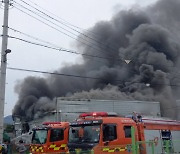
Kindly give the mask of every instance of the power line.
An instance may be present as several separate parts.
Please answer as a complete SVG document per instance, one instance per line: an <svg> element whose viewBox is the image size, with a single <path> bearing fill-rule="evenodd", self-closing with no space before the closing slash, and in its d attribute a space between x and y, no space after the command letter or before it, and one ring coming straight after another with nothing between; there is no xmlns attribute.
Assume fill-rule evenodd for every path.
<svg viewBox="0 0 180 154"><path fill-rule="evenodd" d="M68 36L68 37L72 37L71 38L76 40L90 47L90 48L94 48L94 49L99 51L101 52L103 51L96 48L95 47L81 41L76 38L73 37L67 34L52 26L47 23L46 23L43 21L31 15L26 12L25 12L22 10L16 7L15 8L24 13L39 21L48 26L58 31L59 32L64 34Z"/></svg>
<svg viewBox="0 0 180 154"><path fill-rule="evenodd" d="M9 29L15 31L13 32L17 32L26 36L34 39L38 41L40 41L44 43L48 44L52 46L55 46L53 47L48 46L33 42L29 41L16 37L9 36L9 38L19 39L17 40L23 41L27 43L32 43L30 44L38 45L44 47L45 47L56 50L62 51L66 51L71 53L78 54L85 56L89 56L95 58L106 59L104 60L112 59L116 61L124 61L124 60L119 58L109 57L107 58L95 55L84 54L79 52L63 48L64 47L59 47L56 45L51 43L38 38L33 36L20 31L13 28L8 27Z"/></svg>
<svg viewBox="0 0 180 154"><path fill-rule="evenodd" d="M92 59L93 57L93 61L95 57L96 58L106 60L110 59L116 61L124 61L125 63L125 60L117 58L111 57L107 57L107 58L100 56L88 54L84 54L73 50L66 49L62 47L58 47L58 46L51 43L38 38L22 32L9 27L9 29L24 35L39 41L52 45L50 46L49 46L42 44L30 41L16 37L9 36L9 38L17 39L18 40L28 43L35 45L40 46L51 49L59 51L67 52L70 53L84 56L84 58L87 57ZM133 73L138 73L132 70L128 70ZM100 62L102 61L97 61ZM176 78L178 78L177 76ZM126 64L127 66L127 63Z"/></svg>
<svg viewBox="0 0 180 154"><path fill-rule="evenodd" d="M49 46L42 44L30 41L16 37L12 36L8 36L9 38L16 39L20 41L21 41L35 45L47 48L56 50L61 51L61 48L57 48Z"/></svg>
<svg viewBox="0 0 180 154"><path fill-rule="evenodd" d="M100 80L104 80L103 78L93 77L83 76L77 75L67 74L61 73L51 72L36 70L28 69L18 68L10 67L6 67L9 69L18 71L31 72L36 73L47 74L54 75L65 76L69 77L82 78L87 79ZM147 84L142 82L136 81L130 81L115 79L117 80L113 80L113 81L125 83L129 83L128 82L132 84L138 83L139 84L145 84L143 85ZM169 86L173 86L180 87L180 85L164 84L151 84L149 85L163 86L161 85ZM148 85L147 87L149 87Z"/></svg>
<svg viewBox="0 0 180 154"><path fill-rule="evenodd" d="M62 47L58 47L58 46L50 42L42 40L43 39L38 38L28 34L15 29L10 27L7 28L13 31L21 34L28 37L41 42L54 46L59 48L63 48Z"/></svg>
<svg viewBox="0 0 180 154"><path fill-rule="evenodd" d="M93 58L97 58L106 60L111 59L119 61L124 61L121 59L117 59L119 58L115 59L113 58L115 57L109 57L107 58L99 56L87 54L77 52L77 51L70 50L59 47L54 47L38 43L26 40L18 37L10 36L8 37L14 39L21 41L31 44L47 48L59 51L63 51L66 52L80 55L89 57ZM125 64L125 61L124 62Z"/></svg>
<svg viewBox="0 0 180 154"><path fill-rule="evenodd" d="M104 44L104 43L89 36L71 27L66 24L65 24L62 22L49 15L48 14L43 12L43 11L40 10L35 7L32 6L23 0L19 0L22 2L36 10L49 18L67 27L80 34L86 37L87 38L88 38L98 43L98 44L105 45L107 44ZM106 47L113 50L117 50L115 49L110 46Z"/></svg>
<svg viewBox="0 0 180 154"><path fill-rule="evenodd" d="M35 3L30 0L27 0L30 2L34 5L47 12L54 16L63 21L64 24L69 25L75 28L85 31L89 32L94 35L98 36L100 35L98 35L92 31L90 30L85 29L78 26L74 25L71 23L61 18L55 14L47 10Z"/></svg>
<svg viewBox="0 0 180 154"><path fill-rule="evenodd" d="M49 42L43 40L28 34L15 29L10 27L8 27L9 29L15 31L13 32L17 32L26 36L34 39L38 41L40 41L47 44L54 46L56 46L51 48L53 49L57 49L63 51L63 50L64 49L65 52L66 51L72 51L71 53L81 54L81 55L85 56L89 56L97 58L106 59L104 60L112 59L116 61L124 61L123 59L111 57L107 58L95 55L91 55L80 53L79 53L76 51L71 50L67 49L65 49ZM22 41L26 41L27 43L31 43L35 45L42 45L37 43L36 43L25 40L20 38L14 37L9 36L9 38L13 38L18 39ZM46 47L50 48L49 46L44 46L42 47Z"/></svg>
<svg viewBox="0 0 180 154"><path fill-rule="evenodd" d="M52 28L69 37L77 41L83 43L81 44L85 44L85 45L90 47L100 52L105 52L105 50L108 54L112 54L111 52L107 52L104 46L97 46L99 45L92 43L94 42L90 42L86 40L80 36L78 36L79 39L75 38L72 36L71 35L74 35L77 37L77 35L66 29L47 19L44 17L43 17L30 9L27 8L20 4L16 2L18 4L22 7L31 12L32 13L33 13L41 18L42 18L47 21L56 26L66 31L71 34L70 35L62 31L61 31L58 29L52 26L51 26L43 21L39 19L20 9L15 6L14 7L20 11L34 18L39 21L45 23L43 24L47 25ZM82 40L79 40L80 38ZM94 41L95 43L95 40ZM97 41L96 42L97 44ZM88 43L90 44L87 44ZM102 50L99 50L100 49Z"/></svg>
<svg viewBox="0 0 180 154"><path fill-rule="evenodd" d="M93 58L97 58L107 60L107 58L95 56L95 55L82 54L82 53L75 51L63 48L64 47L60 47L50 42L46 41L43 40L33 36L20 31L12 28L8 27L9 29L15 31L13 32L17 32L23 35L36 40L50 45L51 46L49 46L42 44L26 40L21 38L15 37L12 38L15 39L16 39L20 41L24 41L23 42L35 45L40 46L51 49L59 51L62 51L79 55L83 55L85 59L86 58L89 58L87 59L91 58L94 62L95 61L102 63L102 61L96 60Z"/></svg>
<svg viewBox="0 0 180 154"><path fill-rule="evenodd" d="M16 9L31 17L46 25L56 30L57 31L58 31L63 34L71 38L76 40L77 39L73 37L68 34L64 33L66 32L61 31L58 29L52 26L47 23L32 15L31 15L28 13L24 11L16 6L14 6ZM39 15L38 15L39 17L53 24L54 25L56 25L57 27L61 27L60 26L54 23L47 19L46 19L43 17ZM20 4L18 4L30 12L35 14L36 15L38 14L36 13L29 9L25 7ZM72 33L70 33L74 35L76 34Z"/></svg>
<svg viewBox="0 0 180 154"><path fill-rule="evenodd" d="M115 59L110 57L110 58L105 58L104 57L102 58L102 56L99 56L99 55L96 56L95 57L102 58L102 59ZM124 61L125 60L120 58L118 60L121 60ZM32 10L28 9L29 11L34 12ZM23 1L24 3L29 4L25 2L23 0L20 0ZM90 46L91 47L94 48L94 46ZM47 25L47 23L43 23ZM89 46L89 44L85 44ZM137 61L133 63L137 63ZM173 66L169 66L169 67L173 67ZM48 17L51 17L48 15ZM76 39L76 38L73 38L73 39ZM67 35L70 36L72 38L70 35ZM101 52L103 51L100 50ZM20 4L21 6L23 6ZM52 18L53 20L54 18ZM84 43L83 41L82 43ZM98 49L96 48L96 50ZM131 60L133 62L133 60ZM17 2L16 2L17 3ZM24 6L23 7L24 7ZM47 20L47 19L46 20ZM48 20L49 21L49 20ZM53 27L54 28L54 27ZM57 30L57 29L56 29ZM66 34L66 33L65 33ZM98 47L99 47L99 46ZM94 56L93 56L94 57ZM133 71L134 72L134 71Z"/></svg>
<svg viewBox="0 0 180 154"><path fill-rule="evenodd" d="M75 29L74 29L63 22L58 20L51 16L46 13L45 13L42 11L33 6L26 2L22 0L19 0L22 2L36 10L49 18L52 19L57 22L73 30L74 31L75 31L80 34L84 35L86 37L90 37L86 35L79 31ZM19 3L18 2L18 4L19 4ZM92 39L92 38L91 37L91 39Z"/></svg>
<svg viewBox="0 0 180 154"><path fill-rule="evenodd" d="M126 60L125 60L118 58L110 57L106 57L106 58L101 56L95 55L85 54L72 50L67 49L60 47L59 48L56 44L54 48L54 46L52 43L42 40L38 38L22 32L20 31L9 27L9 29L29 37L34 39L40 41L50 44L51 46L48 46L43 44L38 43L26 40L21 38L9 36L9 38L17 39L17 40L25 42L31 44L36 45L47 48L59 51L62 51L74 54L76 54L84 56L84 58L90 58L94 60L95 57L96 58L106 60L122 61L127 65L127 64ZM131 72L135 73L135 71L129 70ZM102 62L102 61L97 61L99 62L103 63ZM52 48L52 44L53 46ZM95 60L96 61L98 60Z"/></svg>
<svg viewBox="0 0 180 154"><path fill-rule="evenodd" d="M20 0L20 1L33 8L37 10L41 13L47 16L47 17L52 19L60 23L62 22L54 18L40 10L32 6L23 0ZM90 45L85 43L81 41L80 42L88 46L97 50L97 47L96 49L94 46L90 46ZM129 60L134 63L137 63L139 61L134 61L133 59ZM118 59L122 59L122 61L126 60L124 59L122 57ZM176 67L174 66L166 66L172 68L172 67ZM72 37L74 38L72 39L76 39L78 42L79 40L77 40L77 38ZM100 44L104 44L102 42L98 42ZM32 10L28 9L30 11L34 13ZM98 46L98 48L103 48L99 46ZM97 51L103 52L102 51L102 50L100 50ZM25 6L23 6L20 4L23 8ZM85 35L83 35L87 37L89 36ZM84 33L79 32L82 34ZM93 40L96 41L97 43L97 40ZM103 50L104 52L105 51L107 50ZM97 55L100 57L102 56ZM70 37L72 38L71 35ZM89 43L91 43L90 41ZM109 46L108 48L110 48ZM121 52L120 54L122 54Z"/></svg>
<svg viewBox="0 0 180 154"><path fill-rule="evenodd" d="M51 45L51 47L40 44L25 40L23 39L19 41L25 41L23 42L30 43L36 45L40 45L38 46L42 45L40 46L45 47L56 50L60 51L59 50L67 52L81 55L93 58L103 59L106 60L113 59L115 61L126 61L124 60L119 58L109 57L106 58L101 56L94 55L88 54L84 54L73 50L62 48L64 47L60 47L50 42L42 40L43 39L38 38L28 34L15 29L10 27L7 27L11 30L15 32L17 32L23 35L36 40L47 44ZM168 66L172 68L174 68L172 67L177 68L174 66ZM129 70L134 73L136 72L131 70ZM179 75L178 74L177 71L175 74ZM97 61L100 62L102 61ZM63 49L65 50L62 50Z"/></svg>
<svg viewBox="0 0 180 154"><path fill-rule="evenodd" d="M106 58L94 56L93 55L83 54L73 51L65 49L63 49L52 47L45 45L40 44L25 40L20 38L14 37L9 36L9 38L12 38L17 39L21 41L35 45L36 45L52 49L60 51L68 52L70 53L77 54L93 58L107 59ZM33 70L29 70L23 69L13 68L14 70L18 70L32 72L41 73L46 74L44 73L49 74L58 75L62 75L66 76L66 75L67 74L61 74L46 72L39 71ZM174 84L163 84L159 83L153 84L154 83L149 83L149 87L156 86L167 86L176 87L180 87L180 85ZM148 83L144 83L136 81L132 81L118 80L113 80L113 81L125 83L135 84L136 83L145 84L145 85ZM88 77L80 76L79 77L84 78L89 78L89 79L92 77ZM103 80L104 79L98 78L93 77L92 79L97 79L101 80L99 79ZM73 75L67 75L67 76L72 76L73 78ZM74 75L74 77L78 77L78 76Z"/></svg>
<svg viewBox="0 0 180 154"><path fill-rule="evenodd" d="M59 73L52 72L42 71L37 70L25 69L20 68L6 67L9 69L18 71L31 72L35 73L48 74L53 75L64 76L71 77L80 78L87 79L100 80L104 80L101 78L94 77L82 76L69 74Z"/></svg>
<svg viewBox="0 0 180 154"><path fill-rule="evenodd" d="M64 76L70 77L81 78L87 79L100 80L105 80L103 78L93 77L83 76L77 75L67 74L61 73L51 72L36 70L29 69L17 68L11 67L7 67L7 69L19 71L28 72L36 73L47 74L53 75ZM135 82L129 81L117 80L113 80L113 81L124 82L139 83L144 84L140 82L136 82L134 81Z"/></svg>
<svg viewBox="0 0 180 154"><path fill-rule="evenodd" d="M107 57L107 58L100 56L88 54L84 54L73 50L66 49L62 47L60 47L56 45L51 43L38 38L31 35L27 34L15 29L8 27L9 29L15 31L13 32L17 32L31 38L35 39L35 40L43 42L52 46L49 46L42 44L30 41L16 37L12 37L10 36L9 38L17 39L18 40L28 43L35 45L41 46L44 47L55 50L60 51L62 51L70 53L84 56L84 58L93 58L93 61L95 57L96 58L106 60L110 59L116 61L125 61L125 60L117 58L111 57ZM136 73L138 73L132 70L129 70L131 72ZM102 61L97 61L100 62Z"/></svg>
<svg viewBox="0 0 180 154"><path fill-rule="evenodd" d="M11 67L7 67L7 69L18 71L31 72L35 73L48 74L53 75L64 76L69 77L80 78L85 79L100 80L104 80L101 78L93 77L83 76L77 75L67 74L61 73L51 72L43 71L35 70L27 69L17 68ZM178 109L179 111L180 107L180 106L173 106L175 107L168 108L164 108L163 110ZM121 81L122 83L122 81L123 80L114 80L117 81ZM123 82L131 82L129 81L123 81ZM139 81L140 84L144 84L145 83L140 83ZM180 85L176 85L176 86L180 86ZM135 82L137 83L139 82L137 82Z"/></svg>
<svg viewBox="0 0 180 154"><path fill-rule="evenodd" d="M17 68L11 67L7 67L8 69L13 70L19 71L30 72L36 73L47 74L54 75L65 76L79 78L89 79L98 80L105 80L103 78L93 77L83 76L68 74L60 73L50 72L37 70L27 69ZM143 84L144 83L132 81L117 80L114 80L112 81L124 82L139 83Z"/></svg>

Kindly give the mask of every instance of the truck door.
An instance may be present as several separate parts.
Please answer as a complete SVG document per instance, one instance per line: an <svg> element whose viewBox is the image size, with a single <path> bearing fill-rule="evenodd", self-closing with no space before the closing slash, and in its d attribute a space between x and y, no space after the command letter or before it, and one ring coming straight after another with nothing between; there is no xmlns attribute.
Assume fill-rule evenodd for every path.
<svg viewBox="0 0 180 154"><path fill-rule="evenodd" d="M110 144L107 142L114 142L117 138L117 128L116 124L104 124L103 127L103 142L105 142L105 144Z"/></svg>
<svg viewBox="0 0 180 154"><path fill-rule="evenodd" d="M126 150L124 144L122 147L119 143L119 141L117 131L118 127L117 129L117 124L103 124L103 145L102 152L100 153L104 154L109 153L119 154L119 152L125 152Z"/></svg>
<svg viewBox="0 0 180 154"><path fill-rule="evenodd" d="M128 125L124 125L123 128L124 134L124 138L125 144L131 144L132 142L131 136L132 137L131 131L131 127L133 126Z"/></svg>
<svg viewBox="0 0 180 154"><path fill-rule="evenodd" d="M124 142L122 143L121 141L121 144L127 145L126 146L126 151L129 153L133 152L132 151L132 139L131 128L133 125L128 124L124 124L122 127L122 133L121 140ZM136 137L138 136L136 135L135 135Z"/></svg>
<svg viewBox="0 0 180 154"><path fill-rule="evenodd" d="M104 147L103 152L109 152L117 154L121 153L123 154L127 153L130 154L131 152L131 142L132 144L131 137L131 127L130 125L126 125L117 127L117 124L104 124L103 127L103 141Z"/></svg>
<svg viewBox="0 0 180 154"><path fill-rule="evenodd" d="M66 144L68 143L65 143L64 130L63 128L55 128L51 129L51 130L49 142L49 147L48 145L49 152L57 152L61 151L61 152L65 151L67 145Z"/></svg>

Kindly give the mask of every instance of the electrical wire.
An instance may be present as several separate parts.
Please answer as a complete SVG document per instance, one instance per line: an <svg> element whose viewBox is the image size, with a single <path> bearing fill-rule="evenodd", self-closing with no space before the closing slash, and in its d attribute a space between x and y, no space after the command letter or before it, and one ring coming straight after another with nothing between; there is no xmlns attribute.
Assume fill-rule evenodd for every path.
<svg viewBox="0 0 180 154"><path fill-rule="evenodd" d="M54 44L47 41L45 41L36 37L33 36L20 31L10 27L7 27L11 30L15 32L17 32L23 35L36 40L50 45L54 47L45 46L41 44L39 44L25 40L22 39L21 41L23 41L27 43L31 43L32 44L41 46L56 50L61 51L59 50L75 54L78 54L84 56L84 58L88 58L87 57L92 59L92 57L94 61L94 58L102 59L106 60L113 59L115 61L125 61L122 59L112 57L106 58L101 56L93 55L83 54L79 52L67 49L62 50L63 48L64 47L60 47ZM136 73L135 71L130 70L131 72ZM169 67L173 68L171 67L175 68L175 66L173 67L174 66L169 66ZM180 75L177 72L174 74ZM101 62L103 61L99 61L97 62ZM96 59L95 61L97 61Z"/></svg>
<svg viewBox="0 0 180 154"><path fill-rule="evenodd" d="M15 29L10 27L7 28L13 31L28 37L41 42L54 46L58 48L62 48L63 47L58 47L58 46L50 42L42 40L43 39L38 38L28 34Z"/></svg>
<svg viewBox="0 0 180 154"><path fill-rule="evenodd" d="M69 77L82 78L87 79L100 80L104 80L103 78L93 77L84 76L76 75L69 74L59 73L52 72L42 71L29 69L17 68L11 67L7 67L7 69L15 70L18 71L31 72L36 73L47 74L54 75L65 76ZM128 83L128 82L132 84L138 83L139 84L144 84L145 86L145 83L136 81L130 81L115 79L117 80L112 80L114 81L124 83ZM157 86L163 86L161 85L169 86L173 86L180 87L180 85L164 84L152 84L150 85Z"/></svg>
<svg viewBox="0 0 180 154"><path fill-rule="evenodd" d="M48 17L60 23L62 23L60 21L43 12L44 12L32 6L23 0L19 0L27 5L37 10L41 13L47 16ZM133 62L133 63L137 63L137 61L136 62L133 59L131 59L131 62ZM104 44L102 42L97 42L101 44ZM120 59L122 59L122 61L124 61L124 59L122 57ZM32 10L28 9L29 11L34 12ZM171 68L175 66L168 66L168 67L171 67ZM89 46L89 47L93 47L94 48L94 46ZM85 36L88 37L87 35L83 35ZM77 40L76 38L72 38ZM80 32L81 34L84 34ZM94 41L97 41L97 40L94 40ZM102 50L99 51L102 52ZM106 50L103 50L103 51L106 51ZM98 49L96 48L96 50ZM121 55L122 53L120 53ZM20 5L22 6L21 4ZM83 42L80 42L83 43ZM16 3L18 3L16 2ZM37 5L37 4L36 4ZM24 6L23 6L24 7ZM79 31L78 31L79 32ZM79 41L79 40L78 41ZM87 44L86 44L87 45ZM99 47L99 46L98 46ZM111 48L112 49L112 48ZM124 54L123 54L124 55Z"/></svg>
<svg viewBox="0 0 180 154"><path fill-rule="evenodd" d="M99 58L100 59L107 60L107 58L95 56L95 55L82 54L82 53L75 51L63 48L64 47L60 47L50 42L46 41L43 40L28 34L22 32L18 30L8 27L11 30L15 32L17 32L23 35L36 40L47 44L49 45L51 46L49 46L42 44L30 41L16 37L11 38L14 39L16 39L20 41L24 41L23 42L35 45L40 46L51 49L55 50L60 51L71 53L84 56L84 58L87 58L97 62L103 63L104 62L94 59L95 58ZM93 60L92 57L94 57Z"/></svg>
<svg viewBox="0 0 180 154"><path fill-rule="evenodd" d="M122 59L111 57L108 58L102 57L95 55L84 54L79 52L63 48L64 47L60 47L56 45L51 43L38 38L28 34L22 32L13 28L8 27L9 29L15 31L13 32L17 32L31 38L36 40L39 41L40 41L47 44L54 46L55 47L52 47L48 46L33 42L25 40L26 39L22 39L17 37L9 36L9 38L12 38L17 39L21 41L23 41L27 43L32 43L30 44L38 45L44 47L45 47L56 50L62 51L66 51L71 53L78 54L85 56L88 56L96 58L105 59L105 60L112 59L116 61L123 61Z"/></svg>
<svg viewBox="0 0 180 154"><path fill-rule="evenodd" d="M63 22L58 20L51 16L46 13L44 13L44 12L40 10L35 7L34 7L26 2L22 0L19 0L22 2L36 10L44 15L57 22L73 30L74 31L75 31L80 34L84 35L84 36L89 38L92 39L94 39L85 34L69 26ZM100 41L100 43L101 43L101 42Z"/></svg>
<svg viewBox="0 0 180 154"><path fill-rule="evenodd" d="M107 44L103 44L105 43L99 41L99 40L93 38L77 30L71 27L66 24L63 23L65 22L60 21L57 19L56 19L53 17L42 11L31 5L23 0L19 0L22 2L36 10L41 13L53 20L67 27L80 34L86 37L87 38L88 38L98 43L99 44L103 45L103 46ZM113 50L117 50L115 49L110 46L106 47ZM75 27L77 27L76 25Z"/></svg>
<svg viewBox="0 0 180 154"><path fill-rule="evenodd" d="M91 48L92 48L101 52L105 51L107 50L100 50L96 48L95 47L88 44L79 40L78 39L71 36L67 34L52 26L39 19L35 17L20 9L16 7L16 9L17 9L22 12L32 17L33 18L34 18L39 21L45 24L46 25L47 25L52 28L60 32L60 33L64 33L63 34L68 36L69 37L78 41L90 47ZM130 61L135 64L136 63L138 62L136 60L135 62L132 58ZM123 63L125 60L126 59L124 59L121 57L122 58L118 58L122 60ZM98 55L96 56L100 57L102 56ZM167 66L170 67L174 67L172 66Z"/></svg>
<svg viewBox="0 0 180 154"><path fill-rule="evenodd" d="M38 38L33 36L20 31L10 27L7 28L15 32L17 32L33 39L38 40L36 41L40 41L42 42L56 47L52 47L52 48L51 47L36 43L25 40L20 38L9 36L9 38L12 38L17 39L21 41L28 42L26 43L31 43L35 45L42 45L44 47L50 48L52 49L64 51L67 51L71 53L79 54L85 56L92 56L90 57L105 59L105 60L112 59L116 61L123 61L123 59L111 57L105 58L106 57L101 57L96 55L92 55L84 54L79 52L79 53L76 51L71 50L67 49L65 49L62 47L60 47L56 45L51 43Z"/></svg>
<svg viewBox="0 0 180 154"><path fill-rule="evenodd" d="M7 69L18 71L30 72L37 73L46 74L55 75L62 76L71 77L85 79L100 80L104 80L101 78L93 77L83 76L68 74L61 73L51 72L43 71L35 70L27 69L17 68L11 67L7 67ZM164 108L163 110L179 109L178 110L180 109L180 106L176 106L174 107L168 108ZM117 81L121 81L122 83L122 80L114 80ZM125 82L129 82L131 81L127 81ZM145 83L140 83L143 84ZM180 86L179 84L178 86Z"/></svg>
<svg viewBox="0 0 180 154"><path fill-rule="evenodd" d="M69 22L64 19L61 18L55 14L47 10L40 6L36 3L35 3L30 0L27 0L30 2L37 7L38 7L43 10L52 15L61 20L62 20L61 23L63 20L63 24L69 25L75 28L79 29L83 31L85 31L89 33L93 34L93 35L98 37L100 35L98 35L92 31L87 29L82 28L78 26L74 25L73 24Z"/></svg>
<svg viewBox="0 0 180 154"><path fill-rule="evenodd" d="M91 77L75 75L59 73L55 73L43 71L33 70L28 69L24 69L18 68L9 67L7 68L11 70L22 71L38 73L54 75L66 76L70 77L81 78L87 79L100 80L104 80L101 78ZM107 58L101 57L90 55L84 54L69 50L61 48L50 47L50 46L40 44L28 41L20 38L9 36L9 38L12 38L17 39L21 41L23 41L27 43L31 43L32 44L37 45L48 48L60 51L63 51L75 54L80 54L80 55L92 57L104 59L113 59L111 58ZM175 109L173 108L179 109L180 107L180 106L176 106L171 108L167 108L163 109L166 110ZM44 41L44 43L50 44L54 46L57 46L53 44L52 44L49 42ZM43 42L43 40L39 40L39 39L34 37L34 39L38 40L39 41ZM177 86L179 87L180 85L168 85L171 86ZM167 85L165 84L154 84L157 85ZM84 34L84 36L90 39L92 38L88 37ZM122 83L122 81L123 80L114 80L117 81L121 81ZM123 82L131 82L129 81L123 81ZM97 43L101 44L103 43L99 42ZM24 33L24 35L28 35ZM121 60L123 59L119 59L117 60ZM14 30L11 28L10 28L10 29ZM2 36L2 35L0 36L1 38ZM82 34L84 33L79 33ZM139 83L141 82L136 82ZM19 30L18 32L20 32ZM28 36L30 37L30 35ZM94 41L96 41L95 39ZM142 84L144 84L143 82Z"/></svg>
<svg viewBox="0 0 180 154"><path fill-rule="evenodd" d="M104 80L102 78L92 77L85 76L75 75L69 74L59 73L51 72L43 71L28 69L17 68L11 67L7 67L7 69L19 71L30 72L36 73L47 74L53 75L64 76L69 77L80 78L85 79L100 80ZM121 80L115 80L118 81L123 81Z"/></svg>
<svg viewBox="0 0 180 154"><path fill-rule="evenodd" d="M84 58L89 58L94 60L94 58L96 58L106 60L122 61L123 61L122 59L111 57L106 58L101 56L93 55L89 54L85 54L75 51L63 48L46 41L42 40L38 38L22 32L9 27L8 27L9 29L14 31L34 39L38 41L39 41L52 45L50 46L49 46L42 44L30 41L16 37L9 36L9 38L17 39L18 40L28 43L35 45L41 46L47 48L59 51L67 52L70 53L84 56ZM128 70L133 73L138 73L132 70ZM99 61L97 62L101 62L103 61ZM126 65L128 64L126 63L125 63ZM97 61L96 59L95 61Z"/></svg>
<svg viewBox="0 0 180 154"><path fill-rule="evenodd" d="M53 22L49 20L34 12L30 9L27 8L20 4L16 2L18 4L22 7L31 12L32 13L33 13L43 19L58 27L59 28L60 28L68 32L69 33L71 34L64 33L66 32L60 31L60 30L56 28L56 30L57 30L63 34L77 41L83 43L81 44L85 44L85 45L90 47L100 52L108 52L106 53L111 54L113 53L109 52L106 51L104 46L98 46L98 45L93 43L93 42L90 42L83 38L81 37L83 36L78 36L78 39L73 37L74 36L70 36L73 35L77 37L77 35L66 29L61 26L60 26ZM35 17L26 12L27 15L29 15L34 18ZM22 11L21 9L17 8L17 6L14 6L15 8ZM40 23L41 22L43 21L39 19ZM93 40L95 42L96 41L97 44L97 41L95 40ZM48 25L49 27L49 24L45 24ZM54 26L53 30L55 28ZM24 10L23 12L25 13ZM37 17L36 19L38 19ZM52 26L51 27L52 29ZM103 50L100 50L101 49Z"/></svg>
<svg viewBox="0 0 180 154"><path fill-rule="evenodd" d="M12 36L7 36L10 38L25 42L31 44L47 48L59 51L63 51L66 52L80 55L89 57L102 59L106 60L109 59L113 59L114 61L114 57L109 57L107 58L99 56L87 54L81 53L76 51L70 50L63 48L59 47L58 49L58 47L54 47L38 43L30 41L20 38ZM117 59L119 58L115 59L115 60L120 61L122 61L122 59Z"/></svg>
<svg viewBox="0 0 180 154"><path fill-rule="evenodd" d="M93 57L102 58L105 59L104 57L101 57L101 56L93 56ZM25 3L28 5L28 3L25 2L23 0L19 0ZM106 59L114 59L114 58L106 58ZM125 61L123 59L118 59L119 60ZM45 15L47 15L48 17L52 17L46 14ZM51 18L50 18L55 20L57 19ZM33 11L28 9L29 11ZM43 12L40 12L43 13ZM132 60L131 61L133 62ZM20 4L22 6L22 5ZM20 39L18 38L18 39ZM88 55L88 56L90 56ZM16 2L17 3L17 2ZM38 9L37 9L38 10ZM58 21L58 20L57 20ZM45 24L46 24L46 23ZM22 40L21 40L22 41ZM56 49L57 50L57 49ZM79 53L78 53L79 54ZM92 56L92 55L91 55ZM172 66L173 67L173 66Z"/></svg>
<svg viewBox="0 0 180 154"><path fill-rule="evenodd" d="M52 45L50 46L49 46L42 44L30 41L16 37L11 37L11 36L8 38L13 38L21 41L35 45L41 46L44 47L55 50L60 51L62 51L70 53L84 56L84 58L89 58L94 60L94 58L103 59L103 60L107 60L111 59L109 60L119 61L123 61L122 59L111 57L106 58L101 56L93 55L89 54L85 54L75 51L63 48L58 46L51 43L38 38L31 35L27 34L15 29L8 27L9 29L15 31L13 32L17 32L26 36L34 39L38 41L40 41L47 44ZM128 70L133 73L138 73L132 70ZM99 61L97 62L101 62L103 61ZM97 61L96 59L95 61Z"/></svg>
<svg viewBox="0 0 180 154"><path fill-rule="evenodd" d="M52 26L37 18L27 13L22 10L15 7L17 9L20 11L21 11L26 14L32 17L33 18L34 18L39 21L52 28L62 33L63 33L69 37L73 38L73 39L77 40L77 38L75 38L67 34ZM88 44L85 44L88 46L92 48L94 48L94 47ZM102 50L98 50L98 51L102 52ZM85 43L83 42L82 42L80 43ZM95 50L97 50L96 47ZM79 40L79 42L80 42L80 41ZM98 55L97 54L97 56L98 56ZM123 61L123 60L122 59L122 61Z"/></svg>
<svg viewBox="0 0 180 154"><path fill-rule="evenodd" d="M31 15L28 13L24 11L16 6L14 6L16 9L29 16L33 18L46 25L50 27L51 28L52 28L57 31L73 39L77 40L77 38L75 38L64 32L59 30L59 29L56 28L47 23L42 20L41 20L38 18L32 15ZM59 27L59 25L52 23L50 20L46 19L43 17L34 12L33 11L26 8L28 11L32 12L37 15L41 18L42 18L51 23L54 25L57 25L55 26ZM73 32L72 34L74 35Z"/></svg>
<svg viewBox="0 0 180 154"><path fill-rule="evenodd" d="M9 29L15 31L13 32L17 32L31 38L35 39L35 40L43 42L52 45L50 46L49 46L42 44L26 40L21 38L10 36L9 37L9 38L16 39L20 41L21 41L35 45L41 46L44 47L55 50L62 51L66 52L80 55L84 56L84 58L88 58L90 59L104 64L104 62L97 60L96 60L97 58L100 59L107 60L119 61L123 61L125 65L127 65L126 61L122 59L118 58L110 57L106 57L106 58L101 56L86 54L81 53L76 51L71 50L60 47L59 48L56 44L54 48L54 44L51 43L38 38L22 32L18 30L8 27ZM135 71L131 70L128 71L135 73ZM53 48L52 46L53 44ZM96 59L93 59L95 58L96 58Z"/></svg>

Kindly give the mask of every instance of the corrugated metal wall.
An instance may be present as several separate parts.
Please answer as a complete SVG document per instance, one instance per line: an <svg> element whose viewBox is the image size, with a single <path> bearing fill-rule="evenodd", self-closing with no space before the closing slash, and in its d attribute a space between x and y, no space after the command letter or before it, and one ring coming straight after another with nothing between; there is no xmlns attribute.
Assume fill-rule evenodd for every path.
<svg viewBox="0 0 180 154"><path fill-rule="evenodd" d="M139 101L130 101L110 100L82 100L78 101L72 100L63 100L60 98L58 98L57 101L57 108L59 109L60 113L61 120L69 121L76 119L80 113L87 112L100 111L111 112L115 112L123 116L131 114L134 112L141 113L142 115L155 116L160 116L160 104L159 102Z"/></svg>

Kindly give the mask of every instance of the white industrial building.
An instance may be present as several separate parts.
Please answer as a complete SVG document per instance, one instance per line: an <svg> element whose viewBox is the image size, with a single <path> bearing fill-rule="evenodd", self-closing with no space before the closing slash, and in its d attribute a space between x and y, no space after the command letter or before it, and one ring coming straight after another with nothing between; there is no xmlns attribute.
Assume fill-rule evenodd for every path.
<svg viewBox="0 0 180 154"><path fill-rule="evenodd" d="M42 124L42 122L49 121L72 121L78 118L78 117L80 113L97 111L110 112L114 112L121 116L133 115L133 112L139 113L145 116L161 117L160 108L160 104L159 102L141 101L132 101L112 100L66 100L68 99L57 98L56 104L56 108L57 108L55 111L49 112L44 113L41 117L37 118L32 121L29 122L31 128Z"/></svg>

